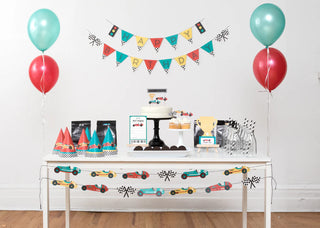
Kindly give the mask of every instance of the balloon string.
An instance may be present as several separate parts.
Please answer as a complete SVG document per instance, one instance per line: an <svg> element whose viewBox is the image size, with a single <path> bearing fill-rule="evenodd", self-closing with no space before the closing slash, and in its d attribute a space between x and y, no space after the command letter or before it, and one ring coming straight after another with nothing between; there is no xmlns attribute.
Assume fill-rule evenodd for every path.
<svg viewBox="0 0 320 228"><path fill-rule="evenodd" d="M45 126L46 122L45 113L46 100L45 87L44 89L45 83L45 69L46 71L45 63L44 52L42 52L42 62L43 60L42 69L42 75L40 81L40 88L42 92L42 98L41 111L41 115L42 133L42 158L45 154L45 141L46 137Z"/></svg>
<svg viewBox="0 0 320 228"><path fill-rule="evenodd" d="M269 75L271 67L270 60L270 51L268 46L267 49L267 74L266 76L265 83L268 95L267 102L267 156L270 156L270 121L271 117L270 104L271 99L270 84L270 79Z"/></svg>
<svg viewBox="0 0 320 228"><path fill-rule="evenodd" d="M269 85L270 87L269 81L270 83L270 79L269 75L271 67L270 60L270 51L268 46L267 49L267 74L265 80L265 86L266 86L265 88L269 90L270 90L270 88Z"/></svg>

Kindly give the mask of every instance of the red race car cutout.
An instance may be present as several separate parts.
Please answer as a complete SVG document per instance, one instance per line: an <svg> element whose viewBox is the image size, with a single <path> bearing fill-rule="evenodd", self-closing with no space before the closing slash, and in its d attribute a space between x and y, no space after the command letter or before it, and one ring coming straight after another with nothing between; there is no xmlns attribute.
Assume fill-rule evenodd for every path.
<svg viewBox="0 0 320 228"><path fill-rule="evenodd" d="M169 100L165 97L157 97L156 100L161 100L166 101Z"/></svg>
<svg viewBox="0 0 320 228"><path fill-rule="evenodd" d="M212 191L228 190L232 187L232 184L229 182L224 182L224 185L222 185L219 183L215 185L207 187L205 190L208 194L209 193Z"/></svg>
<svg viewBox="0 0 320 228"><path fill-rule="evenodd" d="M133 124L133 127L140 127L138 126L142 127L144 125L141 123L139 124Z"/></svg>
<svg viewBox="0 0 320 228"><path fill-rule="evenodd" d="M124 179L131 178L138 178L145 179L149 177L150 176L149 173L145 172L147 171L142 171L140 174L137 170L136 172L132 172L123 174L122 176Z"/></svg>
<svg viewBox="0 0 320 228"><path fill-rule="evenodd" d="M95 191L99 192L104 193L107 191L108 191L108 190L107 186L103 185L102 184L100 188L98 185L84 185L81 187L83 191L89 190L91 191Z"/></svg>
<svg viewBox="0 0 320 228"><path fill-rule="evenodd" d="M189 117L193 116L193 113L189 112L190 113L186 112L181 112L181 116L191 116Z"/></svg>

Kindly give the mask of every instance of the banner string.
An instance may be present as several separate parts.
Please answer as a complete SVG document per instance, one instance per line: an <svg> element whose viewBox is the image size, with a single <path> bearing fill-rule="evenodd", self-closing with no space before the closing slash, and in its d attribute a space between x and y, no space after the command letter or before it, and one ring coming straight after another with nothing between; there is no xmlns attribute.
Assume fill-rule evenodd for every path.
<svg viewBox="0 0 320 228"><path fill-rule="evenodd" d="M162 38L169 37L172 35L157 37L149 37L151 38L144 36L136 35L135 33L131 33L131 32L129 33L136 37L138 36L139 37L144 37L149 39L158 38ZM112 25L113 25L117 26L120 30L129 31L127 30L126 30L111 22L110 20L106 19L105 19L106 21ZM178 33L176 33L173 35L179 34L190 28L192 28L196 26L196 23L195 24L185 29ZM204 19L203 17L201 20L197 22L198 23L203 21Z"/></svg>

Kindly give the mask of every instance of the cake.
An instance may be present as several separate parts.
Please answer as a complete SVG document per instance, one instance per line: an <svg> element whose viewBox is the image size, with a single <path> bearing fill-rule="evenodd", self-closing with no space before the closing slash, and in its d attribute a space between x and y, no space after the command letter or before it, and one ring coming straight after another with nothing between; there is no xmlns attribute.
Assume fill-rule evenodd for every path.
<svg viewBox="0 0 320 228"><path fill-rule="evenodd" d="M157 105L149 104L151 105L141 107L141 115L144 115L148 117L146 118L171 118L172 116L172 107L161 105Z"/></svg>
<svg viewBox="0 0 320 228"><path fill-rule="evenodd" d="M191 122L188 118L184 118L180 120L181 128L182 129L190 129Z"/></svg>
<svg viewBox="0 0 320 228"><path fill-rule="evenodd" d="M169 122L169 129L180 129L180 127L181 127L178 119L174 118L172 118Z"/></svg>

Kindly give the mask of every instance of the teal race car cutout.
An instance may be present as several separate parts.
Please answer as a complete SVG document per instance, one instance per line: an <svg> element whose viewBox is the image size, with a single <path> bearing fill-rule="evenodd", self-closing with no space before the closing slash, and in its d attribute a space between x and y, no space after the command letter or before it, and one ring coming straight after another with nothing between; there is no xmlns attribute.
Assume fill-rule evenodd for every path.
<svg viewBox="0 0 320 228"><path fill-rule="evenodd" d="M161 196L166 192L161 188L148 188L146 189L140 189L137 194L141 197L142 196L145 194L146 195L155 195L160 197Z"/></svg>
<svg viewBox="0 0 320 228"><path fill-rule="evenodd" d="M199 170L201 171L195 170L192 171L184 172L183 173L181 176L182 179L187 179L187 177L196 177L201 176L199 177L204 178L208 175L208 171L204 170Z"/></svg>
<svg viewBox="0 0 320 228"><path fill-rule="evenodd" d="M82 172L81 171L79 168L75 167L71 168L70 166L57 166L54 170L55 173L63 172L68 173L73 173L71 174L76 175Z"/></svg>

